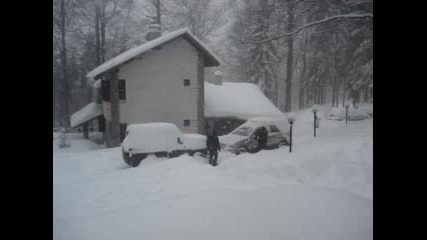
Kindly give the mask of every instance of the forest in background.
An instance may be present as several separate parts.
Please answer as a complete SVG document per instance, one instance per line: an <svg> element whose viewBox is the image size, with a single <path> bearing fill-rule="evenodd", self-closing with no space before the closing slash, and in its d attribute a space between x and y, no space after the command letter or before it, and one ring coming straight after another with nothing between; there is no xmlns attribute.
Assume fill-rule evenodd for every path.
<svg viewBox="0 0 427 240"><path fill-rule="evenodd" d="M359 102L373 101L373 2L362 0L250 0L246 1L218 0L53 0L53 126L69 126L69 116L92 100L92 84L85 76L89 71L111 58L134 47L144 43L149 24L154 21L161 25L164 33L185 27L209 46L225 63L218 68L224 73L224 81L249 82L257 84L263 92L280 110L287 112L319 104L342 105L349 99Z"/></svg>

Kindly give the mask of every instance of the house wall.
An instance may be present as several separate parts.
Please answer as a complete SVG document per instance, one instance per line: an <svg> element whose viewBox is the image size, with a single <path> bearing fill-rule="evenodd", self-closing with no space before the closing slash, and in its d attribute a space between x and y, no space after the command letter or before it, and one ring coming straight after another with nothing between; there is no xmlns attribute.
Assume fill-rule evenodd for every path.
<svg viewBox="0 0 427 240"><path fill-rule="evenodd" d="M186 40L182 38L178 38L163 45L159 48L147 53L125 65L120 68L118 75L119 79L126 79L126 101L120 101L120 122L128 124L136 123L157 122L168 122L176 124L184 133L198 133L199 121L203 121L198 114L198 100L200 92L204 88L198 80L198 50ZM110 106L109 102L104 102L103 107L105 118L110 121ZM184 86L184 79L190 79L190 86ZM184 120L190 120L190 126L184 128Z"/></svg>

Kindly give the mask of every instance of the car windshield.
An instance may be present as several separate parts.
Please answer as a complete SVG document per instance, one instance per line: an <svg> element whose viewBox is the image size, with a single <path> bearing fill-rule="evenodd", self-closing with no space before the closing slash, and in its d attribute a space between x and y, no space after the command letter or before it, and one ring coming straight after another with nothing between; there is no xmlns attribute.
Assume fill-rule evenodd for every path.
<svg viewBox="0 0 427 240"><path fill-rule="evenodd" d="M251 133L253 129L253 127L247 126L243 126L245 127L241 127L232 132L232 134L243 136L249 136L250 132Z"/></svg>

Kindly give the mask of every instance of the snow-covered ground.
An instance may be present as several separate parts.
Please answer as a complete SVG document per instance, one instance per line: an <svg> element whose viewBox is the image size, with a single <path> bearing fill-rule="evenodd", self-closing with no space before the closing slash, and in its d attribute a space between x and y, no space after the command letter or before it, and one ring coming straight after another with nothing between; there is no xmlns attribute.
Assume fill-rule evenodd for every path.
<svg viewBox="0 0 427 240"><path fill-rule="evenodd" d="M313 114L308 110L296 112L296 121L294 125L294 144L292 154L286 149L263 151L256 154L245 154L237 156L221 151L218 167L207 165L207 160L200 157L182 156L174 159L152 158L143 160L138 168L130 168L122 161L120 148L106 149L75 136L71 141L72 147L68 149L61 149L54 146L53 159L53 229L54 239L281 239L373 239L373 118L353 122L331 121L324 117L328 109L319 107L319 115L322 119L315 139L312 127Z"/></svg>

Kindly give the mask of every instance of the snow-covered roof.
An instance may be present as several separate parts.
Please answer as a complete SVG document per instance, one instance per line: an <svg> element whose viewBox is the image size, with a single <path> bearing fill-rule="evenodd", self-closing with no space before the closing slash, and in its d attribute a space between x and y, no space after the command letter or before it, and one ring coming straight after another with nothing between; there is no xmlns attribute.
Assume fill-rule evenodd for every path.
<svg viewBox="0 0 427 240"><path fill-rule="evenodd" d="M70 119L71 123L71 128L73 128L77 127L82 124L97 117L102 115L102 105L95 102L92 102L87 105L78 111L72 114Z"/></svg>
<svg viewBox="0 0 427 240"><path fill-rule="evenodd" d="M107 61L94 69L85 76L91 78L96 78L101 74L130 60L135 57L144 53L156 47L182 36L193 44L197 48L205 53L205 66L218 66L221 62L219 58L211 51L195 36L190 32L188 28L184 28L173 32L171 32L152 40L146 43L131 49Z"/></svg>
<svg viewBox="0 0 427 240"><path fill-rule="evenodd" d="M94 88L100 88L101 86L101 81L103 80L99 79L98 80L97 79L93 85Z"/></svg>
<svg viewBox="0 0 427 240"><path fill-rule="evenodd" d="M281 117L285 115L279 110L275 106L261 91L257 85L250 83L239 83L225 82L221 85L216 85L205 82L205 117L234 117L247 120L247 119L255 117Z"/></svg>

